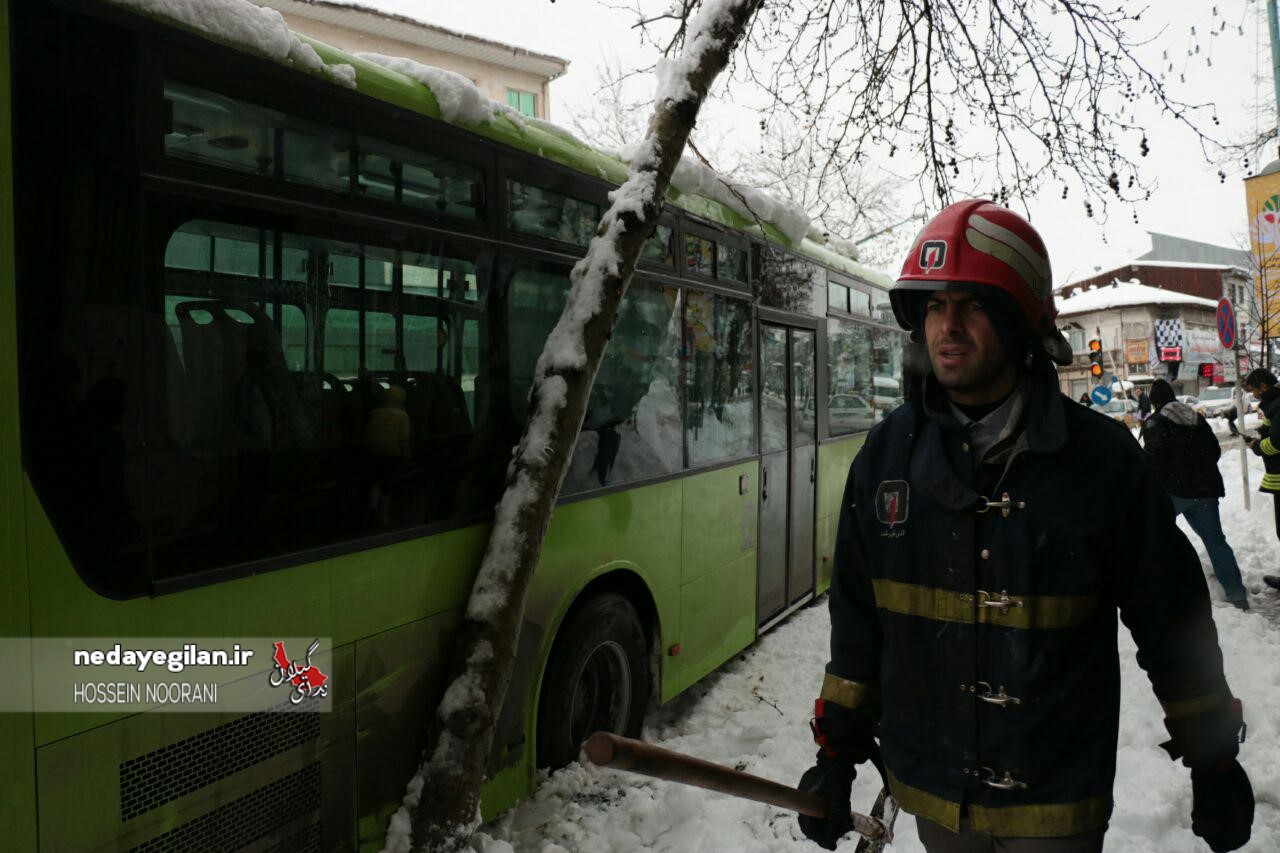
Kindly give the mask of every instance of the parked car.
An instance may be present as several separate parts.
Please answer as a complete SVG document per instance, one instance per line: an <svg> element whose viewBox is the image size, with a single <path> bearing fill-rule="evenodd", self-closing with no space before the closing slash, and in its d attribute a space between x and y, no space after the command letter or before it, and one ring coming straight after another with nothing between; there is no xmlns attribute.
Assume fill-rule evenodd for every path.
<svg viewBox="0 0 1280 853"><path fill-rule="evenodd" d="M876 419L876 408L862 396L851 394L836 394L829 398L828 409L829 422L833 432L857 431L870 429Z"/></svg>
<svg viewBox="0 0 1280 853"><path fill-rule="evenodd" d="M1115 398L1100 407L1101 412L1132 427L1137 423L1138 404L1132 399Z"/></svg>
<svg viewBox="0 0 1280 853"><path fill-rule="evenodd" d="M1176 400L1187 405L1194 410L1198 412L1200 409L1200 402L1199 398L1192 395L1177 395Z"/></svg>

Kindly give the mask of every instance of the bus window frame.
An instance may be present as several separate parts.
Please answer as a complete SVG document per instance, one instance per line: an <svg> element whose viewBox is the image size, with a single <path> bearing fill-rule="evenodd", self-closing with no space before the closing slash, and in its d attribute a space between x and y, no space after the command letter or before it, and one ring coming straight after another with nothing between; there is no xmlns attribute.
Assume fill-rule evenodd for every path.
<svg viewBox="0 0 1280 853"><path fill-rule="evenodd" d="M842 310L837 306L832 306L828 303L828 315L871 320L874 305L870 286L853 276L837 270L828 270L828 284L835 284L845 287L850 293L848 300L849 309ZM868 313L860 313L852 309L853 292L863 293L868 299Z"/></svg>
<svg viewBox="0 0 1280 853"><path fill-rule="evenodd" d="M738 234L727 230L722 226L708 222L686 213L682 219L682 226L675 237L677 250L676 263L678 274L687 281L716 285L737 293L745 293L754 301L752 284L753 272L751 238L744 234ZM685 260L685 241L685 236L692 236L739 249L746 254L746 281L720 277L718 256L713 257L714 274L710 276L690 271Z"/></svg>
<svg viewBox="0 0 1280 853"><path fill-rule="evenodd" d="M493 207L505 215L496 218L496 239L503 244L526 246L567 254L576 254L575 258L580 260L586 253L587 246L559 240L514 229L509 226L506 215L508 211L508 180L515 180L533 187L547 190L578 201L596 205L602 216L609 206L608 193L614 188L605 182L592 179L568 169L559 168L526 152L511 149L496 152L496 180Z"/></svg>
<svg viewBox="0 0 1280 853"><path fill-rule="evenodd" d="M502 248L493 242L421 226L413 227L409 235L375 229L347 221L338 210L335 216L322 218L308 213L308 209L284 211L268 210L232 191L220 199L189 195L181 185L169 192L153 189L143 189L144 223L141 239L147 256L144 307L149 311L155 303L162 306L165 293L165 246L181 224L202 219L307 236L319 240L332 240L390 248L407 243L437 241L468 250L491 253L495 260ZM163 595L271 571L298 566L422 538L491 521L492 509L395 530L373 532L329 544L189 573L148 579L150 589L124 598ZM471 306L432 296L415 296L423 300L435 300L482 315L484 299ZM163 380L153 372L162 366L150 363L146 368L149 387L163 387ZM85 580L94 589L98 582ZM490 322L504 322L495 315ZM318 362L316 369L323 372L323 365Z"/></svg>
<svg viewBox="0 0 1280 853"><path fill-rule="evenodd" d="M408 110L387 110L385 103L325 80L297 72L268 60L247 55L233 63L221 62L215 45L201 39L190 45L143 38L141 48L145 58L140 64L140 105L139 127L143 133L143 172L264 195L291 197L318 207L340 208L343 214L362 213L385 220L410 220L478 236L491 236L498 230L497 161L501 148L481 136L480 145L446 122ZM163 90L167 79L316 123L350 135L352 159L358 157L360 136L453 161L480 171L484 184L484 218L470 219L363 195L355 191L357 170L350 168L346 190L336 190L279 178L260 176L165 155L164 148L165 112ZM430 148L421 145L423 138L431 141Z"/></svg>
<svg viewBox="0 0 1280 853"><path fill-rule="evenodd" d="M679 223L679 218L666 207L663 211L655 227L655 236L657 227L666 227L671 229L671 244L670 249L672 261L672 266L668 266L655 261L644 258L643 251L637 262L637 270L642 270L679 279L678 245Z"/></svg>

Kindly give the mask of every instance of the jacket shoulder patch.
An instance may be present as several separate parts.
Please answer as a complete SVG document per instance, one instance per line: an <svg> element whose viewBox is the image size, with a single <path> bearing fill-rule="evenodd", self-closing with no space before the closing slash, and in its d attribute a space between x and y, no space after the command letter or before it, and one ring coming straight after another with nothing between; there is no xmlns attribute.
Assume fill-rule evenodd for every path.
<svg viewBox="0 0 1280 853"><path fill-rule="evenodd" d="M875 500L875 511L877 520L891 529L906 522L909 512L909 484L904 480L886 480L880 482L876 489Z"/></svg>

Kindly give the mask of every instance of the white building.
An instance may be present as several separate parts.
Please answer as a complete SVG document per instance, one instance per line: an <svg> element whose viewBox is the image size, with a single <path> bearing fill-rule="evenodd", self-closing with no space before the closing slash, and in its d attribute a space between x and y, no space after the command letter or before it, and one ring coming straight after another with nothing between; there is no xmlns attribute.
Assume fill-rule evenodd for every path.
<svg viewBox="0 0 1280 853"><path fill-rule="evenodd" d="M467 77L489 98L509 105L526 115L551 120L549 83L566 72L569 62L564 59L476 36L453 31L409 18L354 5L323 0L253 0L259 5L275 9L282 14L290 29L351 53L370 52L403 57L425 64L450 70Z"/></svg>
<svg viewBox="0 0 1280 853"><path fill-rule="evenodd" d="M1223 379L1231 372L1226 367L1228 355L1217 338L1215 300L1147 285L1134 280L1074 290L1069 297L1057 299L1058 324L1070 342L1075 356L1072 365L1058 370L1063 392L1076 399L1099 381L1090 375L1089 339L1101 338L1107 375L1140 383L1167 377L1170 369L1176 370L1176 378L1171 380L1179 393L1196 394L1200 389Z"/></svg>

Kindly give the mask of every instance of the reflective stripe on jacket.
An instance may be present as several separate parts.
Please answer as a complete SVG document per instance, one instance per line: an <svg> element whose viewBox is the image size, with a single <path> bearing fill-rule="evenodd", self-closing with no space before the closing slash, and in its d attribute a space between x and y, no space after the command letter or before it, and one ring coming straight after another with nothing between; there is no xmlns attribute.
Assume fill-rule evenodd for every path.
<svg viewBox="0 0 1280 853"><path fill-rule="evenodd" d="M892 793L905 810L958 831L962 812L973 829L1008 836L1068 836L1105 825L1111 812L1119 710L1118 613L1136 639L1139 657L1169 720L1230 703L1205 580L1195 552L1176 525L1170 499L1149 472L1141 450L1128 431L1104 415L1066 402L1051 371L1023 381L1022 428L992 448L982 465L973 465L963 430L947 415L934 387L921 401L907 402L874 428L852 466L844 494L830 598L832 652L822 698L876 715Z"/></svg>
<svg viewBox="0 0 1280 853"><path fill-rule="evenodd" d="M1272 424L1280 420L1280 387L1273 387L1260 397L1260 413L1262 417L1262 424L1258 431L1261 440L1253 446L1255 454L1263 456L1265 471L1260 487L1260 491L1271 493L1280 493L1280 432L1273 436Z"/></svg>

